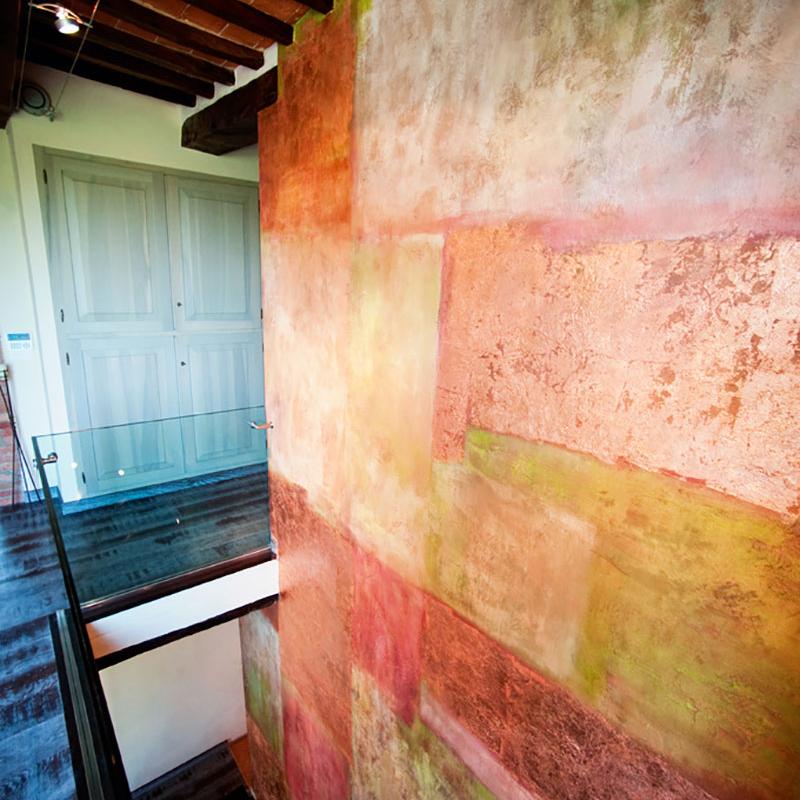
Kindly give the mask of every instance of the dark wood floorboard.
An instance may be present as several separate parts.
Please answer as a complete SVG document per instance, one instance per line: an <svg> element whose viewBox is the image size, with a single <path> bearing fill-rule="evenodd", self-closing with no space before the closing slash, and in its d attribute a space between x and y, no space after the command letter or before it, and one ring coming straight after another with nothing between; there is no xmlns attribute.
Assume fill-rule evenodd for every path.
<svg viewBox="0 0 800 800"><path fill-rule="evenodd" d="M0 799L10 800L65 800L75 796L71 761L52 644L47 616L67 604L47 516L41 503L10 509L0 509Z"/></svg>
<svg viewBox="0 0 800 800"><path fill-rule="evenodd" d="M125 501L71 514L62 514L60 518L62 532L81 603L106 597L263 548L269 543L266 469L211 483L205 483L178 491Z"/></svg>
<svg viewBox="0 0 800 800"><path fill-rule="evenodd" d="M240 772L227 743L221 743L134 792L133 800L250 800L251 796L245 786Z"/></svg>

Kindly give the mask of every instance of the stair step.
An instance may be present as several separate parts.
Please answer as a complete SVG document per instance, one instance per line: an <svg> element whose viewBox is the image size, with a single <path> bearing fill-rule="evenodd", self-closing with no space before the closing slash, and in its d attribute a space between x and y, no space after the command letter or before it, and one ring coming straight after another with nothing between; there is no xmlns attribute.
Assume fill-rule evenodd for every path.
<svg viewBox="0 0 800 800"><path fill-rule="evenodd" d="M133 800L253 800L245 785L227 742L222 742L133 792Z"/></svg>

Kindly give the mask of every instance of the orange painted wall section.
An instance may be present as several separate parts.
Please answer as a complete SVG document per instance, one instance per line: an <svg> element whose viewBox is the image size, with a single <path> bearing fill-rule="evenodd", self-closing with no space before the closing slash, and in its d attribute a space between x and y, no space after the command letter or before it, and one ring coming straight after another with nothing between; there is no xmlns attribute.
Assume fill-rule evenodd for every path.
<svg viewBox="0 0 800 800"><path fill-rule="evenodd" d="M250 739L258 798L537 798L782 800L800 797L800 153L799 6L791 0L757 2L477 0L458 6L433 0L341 0L330 15L308 14L279 58L280 98L259 118L266 386L270 431L271 528L278 545L283 593L276 609L241 622Z"/></svg>
<svg viewBox="0 0 800 800"><path fill-rule="evenodd" d="M442 459L461 458L465 429L472 426L565 446L609 461L625 460L647 469L695 479L724 492L790 515L800 513L800 450L796 441L800 359L797 348L800 247L796 239L762 232L733 235L723 232L704 237L595 244L558 251L548 247L528 224L513 223L455 231L448 237L443 281L447 314L442 317L442 345L437 397L436 452Z"/></svg>

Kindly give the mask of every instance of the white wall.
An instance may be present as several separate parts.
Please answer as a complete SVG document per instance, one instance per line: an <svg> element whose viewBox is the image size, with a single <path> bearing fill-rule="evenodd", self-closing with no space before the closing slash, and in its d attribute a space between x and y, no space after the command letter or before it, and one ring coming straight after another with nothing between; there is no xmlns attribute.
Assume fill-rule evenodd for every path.
<svg viewBox="0 0 800 800"><path fill-rule="evenodd" d="M34 303L19 201L9 139L6 131L0 131L0 328L2 360L10 366L12 394L19 420L24 418L23 431L29 437L28 433L48 431L48 418L43 375L36 324L36 308ZM33 333L33 352L14 356L4 345L5 334L10 331L27 331ZM23 393L17 387L24 387ZM33 425L38 420L39 426Z"/></svg>
<svg viewBox="0 0 800 800"><path fill-rule="evenodd" d="M222 741L236 739L246 734L243 679L238 621L234 620L143 654L102 671L101 678L131 789L135 789Z"/></svg>
<svg viewBox="0 0 800 800"><path fill-rule="evenodd" d="M180 147L181 107L73 76L67 86L55 121L18 112L11 118L5 131L0 131L0 335L12 331L31 331L35 348L29 357L15 356L4 349L4 359L11 369L12 388L24 442L29 446L32 435L69 429L61 371L34 152L35 145L216 176L258 181L257 150L255 146L217 157ZM66 75L43 67L28 66L25 77L44 86L55 100Z"/></svg>

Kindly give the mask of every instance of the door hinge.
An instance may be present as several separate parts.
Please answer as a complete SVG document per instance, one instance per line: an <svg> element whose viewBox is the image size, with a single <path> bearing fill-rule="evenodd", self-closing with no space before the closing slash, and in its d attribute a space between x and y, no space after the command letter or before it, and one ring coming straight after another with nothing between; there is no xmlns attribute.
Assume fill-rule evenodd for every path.
<svg viewBox="0 0 800 800"><path fill-rule="evenodd" d="M43 179L45 184L48 184L48 178L46 169L43 169Z"/></svg>
<svg viewBox="0 0 800 800"><path fill-rule="evenodd" d="M70 366L70 358L69 353L66 353L66 365L69 366Z"/></svg>
<svg viewBox="0 0 800 800"><path fill-rule="evenodd" d="M62 323L65 321L65 317L64 310L62 309L60 309L60 319Z"/></svg>
<svg viewBox="0 0 800 800"><path fill-rule="evenodd" d="M260 311L260 317L263 321L263 308L261 308Z"/></svg>

